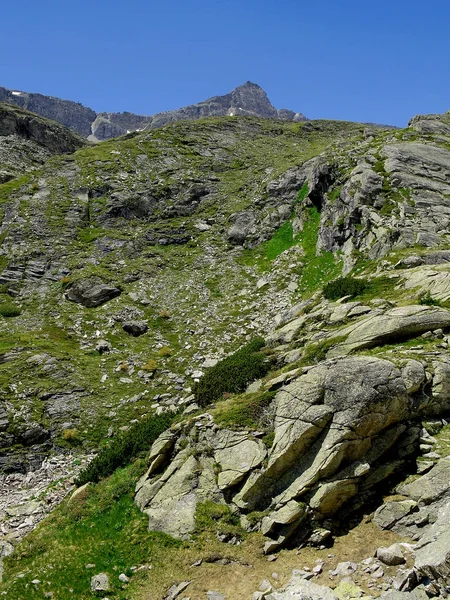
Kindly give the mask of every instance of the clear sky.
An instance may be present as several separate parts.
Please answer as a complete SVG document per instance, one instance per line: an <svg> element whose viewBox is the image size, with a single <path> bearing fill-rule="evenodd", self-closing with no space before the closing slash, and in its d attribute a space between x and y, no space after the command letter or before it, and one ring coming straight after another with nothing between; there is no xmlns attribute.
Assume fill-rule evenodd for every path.
<svg viewBox="0 0 450 600"><path fill-rule="evenodd" d="M262 86L275 106L302 112L311 118L330 118L404 125L416 113L443 112L450 109L450 0L378 0L374 2L359 0L178 0L24 0L2 2L0 48L0 86L52 95L81 102L97 111L126 111L148 114L176 108L231 91L236 86L250 80Z"/></svg>

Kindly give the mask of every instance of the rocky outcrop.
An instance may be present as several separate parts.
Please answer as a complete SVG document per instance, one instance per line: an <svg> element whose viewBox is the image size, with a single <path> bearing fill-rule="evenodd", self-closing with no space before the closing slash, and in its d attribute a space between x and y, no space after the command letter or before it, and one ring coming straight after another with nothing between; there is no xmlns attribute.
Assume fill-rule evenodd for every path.
<svg viewBox="0 0 450 600"><path fill-rule="evenodd" d="M325 520L362 506L381 483L407 464L410 456L418 450L420 429L411 421L427 414L449 411L437 394L421 404L417 401L427 380L422 363L411 361L401 370L388 360L363 356L329 360L305 369L303 374L293 371L289 379L280 378L281 387L273 400L274 422L274 442L268 451L251 433L220 430L207 415L192 423L188 421L184 426L155 442L149 459L150 469L137 486L136 502L150 517L150 526L174 533L174 525L164 523L165 516L189 512L189 518L179 525L182 537L194 528L195 507L200 498L213 498L229 502L244 515L255 510L267 512L261 523L261 531L271 539L266 545L267 553L286 544L290 538L304 541L312 532L311 523ZM433 471L423 477L431 484L419 482L416 488L424 495L428 488L438 495L439 486L436 481L446 480L443 462L435 479ZM396 506L397 514L408 516L419 501L412 490L406 491L413 502ZM208 462L212 455L218 471L212 472ZM384 514L382 518L386 524L390 517ZM163 475L154 477L162 467Z"/></svg>
<svg viewBox="0 0 450 600"><path fill-rule="evenodd" d="M86 279L77 281L70 286L66 293L67 299L71 301L82 305L89 308L97 307L120 295L121 291L119 288L105 283L98 277L91 277Z"/></svg>
<svg viewBox="0 0 450 600"><path fill-rule="evenodd" d="M331 357L349 353L353 351L380 345L392 342L396 342L417 336L431 330L450 327L450 312L441 308L418 305L395 308L381 315L369 316L360 320L355 324L339 330L339 336L347 338L329 352L328 356Z"/></svg>
<svg viewBox="0 0 450 600"><path fill-rule="evenodd" d="M73 132L55 122L45 119L25 110L5 104L0 102L0 185L18 176L22 175L39 167L54 154L62 154L71 153L85 145L85 141Z"/></svg>

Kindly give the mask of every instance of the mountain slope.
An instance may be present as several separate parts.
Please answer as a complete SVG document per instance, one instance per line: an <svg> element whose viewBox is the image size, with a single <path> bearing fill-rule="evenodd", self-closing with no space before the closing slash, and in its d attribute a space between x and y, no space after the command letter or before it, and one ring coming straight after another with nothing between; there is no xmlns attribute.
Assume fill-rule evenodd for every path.
<svg viewBox="0 0 450 600"><path fill-rule="evenodd" d="M15 475L53 451L104 449L79 481L90 482L23 543L22 554L9 556L4 590L16 597L32 598L36 590L63 598L69 588L80 598L91 597L89 563L109 575L110 594L118 598L162 598L172 584L190 581L189 595L205 599L207 590L220 589L231 600L258 588L248 564L256 565L257 577L271 575L262 553L278 550L282 585L292 567L322 561L312 577L333 587L350 574L361 588L351 593L373 597L395 585L417 587L417 593L446 594L448 557L448 473L449 361L449 233L450 119L448 114L416 117L405 130L394 131L340 122L287 123L253 118L215 118L175 124L83 149L71 156L51 158L36 178L0 192L2 199L2 305L11 309L2 322L0 381L4 410L2 418L3 470ZM372 559L377 546L407 539L418 540L416 557L401 549L408 571L403 575L395 565ZM44 513L43 502L7 513L5 543L34 526L26 518ZM154 414L170 417L180 409L173 426L156 440L146 458L139 452L157 436ZM319 596L337 598L329 587L318 591ZM297 572L296 593L305 585ZM338 566L343 557L359 564ZM407 473L415 476L396 489ZM289 589L272 597L289 598ZM41 573L44 584L31 583ZM306 542L320 550L301 549ZM325 547L335 541L333 554Z"/></svg>
<svg viewBox="0 0 450 600"><path fill-rule="evenodd" d="M5 102L19 106L43 116L57 121L94 141L104 140L138 130L158 128L170 122L198 119L203 117L232 115L251 116L280 119L290 121L302 121L306 118L302 115L286 109L276 110L271 104L264 90L259 86L250 82L246 82L228 94L214 97L194 105L150 116L142 116L127 112L121 113L98 113L77 103L52 97L0 88L0 102Z"/></svg>

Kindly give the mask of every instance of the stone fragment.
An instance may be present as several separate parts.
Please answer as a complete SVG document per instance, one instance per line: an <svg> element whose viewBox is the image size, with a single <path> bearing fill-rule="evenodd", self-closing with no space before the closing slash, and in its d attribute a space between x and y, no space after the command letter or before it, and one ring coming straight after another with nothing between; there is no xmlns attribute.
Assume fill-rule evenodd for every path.
<svg viewBox="0 0 450 600"><path fill-rule="evenodd" d="M105 573L101 573L96 575L91 578L91 592L100 592L109 591L110 587L108 575Z"/></svg>
<svg viewBox="0 0 450 600"><path fill-rule="evenodd" d="M382 562L386 565L390 566L394 566L406 563L406 561L403 555L402 549L399 544L394 544L388 547L379 547L376 551L376 557Z"/></svg>

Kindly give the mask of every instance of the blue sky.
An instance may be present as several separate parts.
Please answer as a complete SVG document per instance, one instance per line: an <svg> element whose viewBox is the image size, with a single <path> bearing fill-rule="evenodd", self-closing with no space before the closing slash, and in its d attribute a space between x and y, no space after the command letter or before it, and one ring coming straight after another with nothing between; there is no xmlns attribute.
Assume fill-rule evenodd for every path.
<svg viewBox="0 0 450 600"><path fill-rule="evenodd" d="M163 3L150 0L23 0L19 3L7 2L2 8L2 33L0 39L0 86L38 92L78 101L99 111L129 111L145 115L176 108L227 92L248 79L263 86L274 106L302 112L311 118L330 118L404 125L416 113L443 112L450 109L450 1L397 0L370 2L351 0L317 0L309 2L290 0L167 0Z"/></svg>

